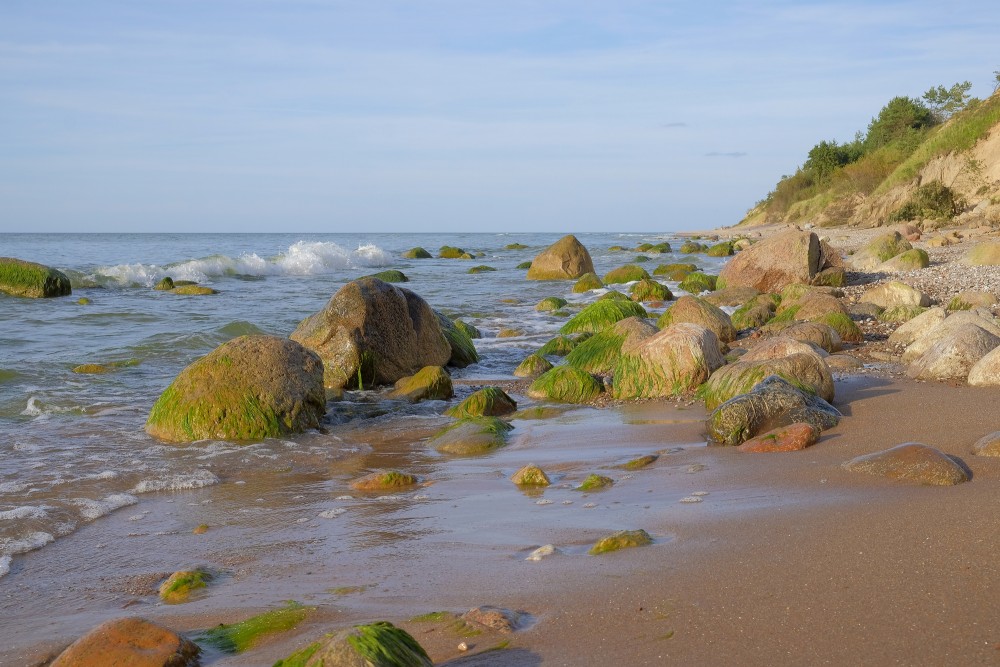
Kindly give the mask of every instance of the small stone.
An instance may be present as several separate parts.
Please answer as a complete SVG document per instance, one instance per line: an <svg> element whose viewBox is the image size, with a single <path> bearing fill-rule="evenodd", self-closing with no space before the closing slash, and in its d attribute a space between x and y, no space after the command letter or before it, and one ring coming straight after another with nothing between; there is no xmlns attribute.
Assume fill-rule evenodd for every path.
<svg viewBox="0 0 1000 667"><path fill-rule="evenodd" d="M466 642L462 642L457 645L457 650L461 652L465 652L469 650L469 646Z"/></svg>
<svg viewBox="0 0 1000 667"><path fill-rule="evenodd" d="M844 468L851 471L860 472L928 485L954 485L967 481L969 477L964 467L936 448L912 442L902 444L883 451L857 457L843 464Z"/></svg>
<svg viewBox="0 0 1000 667"><path fill-rule="evenodd" d="M537 562L547 557L561 552L553 545L549 544L548 545L544 545L532 551L525 559L527 561Z"/></svg>
<svg viewBox="0 0 1000 667"><path fill-rule="evenodd" d="M550 479L542 469L532 463L521 468L512 476L511 481L520 486L547 486L551 484Z"/></svg>
<svg viewBox="0 0 1000 667"><path fill-rule="evenodd" d="M1000 430L989 434L977 441L973 446L973 453L979 456L1000 456Z"/></svg>
<svg viewBox="0 0 1000 667"><path fill-rule="evenodd" d="M816 426L802 422L783 427L777 428L745 441L737 447L738 451L755 453L774 452L785 452L801 450L814 444L818 441L820 431Z"/></svg>

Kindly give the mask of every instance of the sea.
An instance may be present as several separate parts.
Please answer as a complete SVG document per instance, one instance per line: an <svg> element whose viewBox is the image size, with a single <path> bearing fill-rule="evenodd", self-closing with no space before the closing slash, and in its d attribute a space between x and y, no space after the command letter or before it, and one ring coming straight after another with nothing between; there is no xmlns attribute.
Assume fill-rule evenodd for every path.
<svg viewBox="0 0 1000 667"><path fill-rule="evenodd" d="M213 441L178 446L157 441L143 431L152 403L184 367L226 341L245 334L289 335L303 319L318 311L348 281L386 269L399 269L410 279L406 286L448 316L459 317L483 331L476 343L481 362L452 372L457 381L472 385L511 378L517 364L558 332L566 317L535 311L536 302L551 295L567 299L571 312L598 298L605 290L573 294L573 281L529 282L520 266L559 238L562 234L355 234L0 234L0 254L56 267L71 277L73 296L50 299L26 299L0 295L0 595L5 585L32 586L37 555L57 544L71 545L85 527L98 536L66 550L66 566L108 558L99 525L118 514L141 526L151 501L168 497L179 505L194 497L206 503L203 490L228 485L256 486L256 477L280 487L282 476L321 475L340 458L379 443L364 437L367 427L384 428L401 419L436 419L447 405L441 402L404 406L384 400L384 392L350 392L343 402L330 404L323 434L239 444ZM714 274L725 260L676 252L683 240L673 234L587 233L576 235L590 251L599 276L644 254L649 273L660 263L691 262ZM209 286L218 294L185 297L151 288L165 276ZM477 256L473 260L436 258L441 245L457 246ZM639 253L636 245L669 241L675 252L662 254ZM418 245L435 255L434 259L403 260L403 252ZM73 372L82 364L102 364L108 372L97 374ZM481 264L496 270L472 274L468 269ZM517 329L517 336L496 337L500 329ZM679 295L677 283L661 279Z"/></svg>

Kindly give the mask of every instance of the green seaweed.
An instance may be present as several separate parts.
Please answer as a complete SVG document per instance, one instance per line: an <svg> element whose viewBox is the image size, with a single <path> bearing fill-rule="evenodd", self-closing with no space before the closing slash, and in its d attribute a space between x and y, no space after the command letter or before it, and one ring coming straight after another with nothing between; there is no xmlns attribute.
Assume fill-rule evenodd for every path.
<svg viewBox="0 0 1000 667"><path fill-rule="evenodd" d="M668 264L662 264L656 267L653 272L653 276L667 276L670 280L681 281L689 274L698 270L696 264L686 263L672 263Z"/></svg>
<svg viewBox="0 0 1000 667"><path fill-rule="evenodd" d="M608 373L612 371L617 360L621 353L622 346L628 335L616 333L614 326L594 335L571 350L566 357L566 363L589 373Z"/></svg>
<svg viewBox="0 0 1000 667"><path fill-rule="evenodd" d="M430 658L417 641L406 631L386 621L381 621L370 624L354 626L354 633L347 635L347 642L366 660L373 666L382 667L420 667L431 664Z"/></svg>
<svg viewBox="0 0 1000 667"><path fill-rule="evenodd" d="M560 335L551 339L542 346L536 354L540 355L565 356L571 352L578 344L576 340L568 336Z"/></svg>
<svg viewBox="0 0 1000 667"><path fill-rule="evenodd" d="M387 283L404 283L409 282L409 278L399 270L386 270L364 277L377 279Z"/></svg>
<svg viewBox="0 0 1000 667"><path fill-rule="evenodd" d="M539 354L535 353L527 357L517 366L513 372L514 377L522 377L535 378L554 367L549 361Z"/></svg>
<svg viewBox="0 0 1000 667"><path fill-rule="evenodd" d="M692 294L697 294L707 291L714 291L717 286L717 276L707 274L695 271L686 275L679 285L679 288Z"/></svg>
<svg viewBox="0 0 1000 667"><path fill-rule="evenodd" d="M444 245L439 250L439 258L463 258L463 256L468 255L463 249L456 247ZM469 258L471 258L470 254Z"/></svg>
<svg viewBox="0 0 1000 667"><path fill-rule="evenodd" d="M813 321L827 325L836 331L843 342L852 343L861 343L864 339L864 334L858 325L847 315L843 313L830 312L813 319Z"/></svg>
<svg viewBox="0 0 1000 667"><path fill-rule="evenodd" d="M402 255L403 258L410 259L421 259L432 258L432 255L428 251L421 247L415 247L406 251Z"/></svg>
<svg viewBox="0 0 1000 667"><path fill-rule="evenodd" d="M639 302L658 301L667 301L672 299L673 295L668 287L650 279L643 279L633 285L630 290L631 299Z"/></svg>
<svg viewBox="0 0 1000 667"><path fill-rule="evenodd" d="M604 386L590 374L580 369L570 366L558 366L538 377L530 386L528 390L529 395L533 397L573 403L586 402L592 400L601 394Z"/></svg>
<svg viewBox="0 0 1000 667"><path fill-rule="evenodd" d="M641 267L631 264L616 268L606 274L603 279L604 284L613 284L633 282L646 278L650 278L649 273Z"/></svg>
<svg viewBox="0 0 1000 667"><path fill-rule="evenodd" d="M645 455L629 461L622 465L621 467L626 470L636 470L644 468L653 463L659 458L657 455Z"/></svg>
<svg viewBox="0 0 1000 667"><path fill-rule="evenodd" d="M516 268L520 270L525 270L530 269L531 265L532 265L532 261L526 261L517 265Z"/></svg>
<svg viewBox="0 0 1000 667"><path fill-rule="evenodd" d="M207 587L212 578L210 573L202 569L192 571L178 572L173 575L164 582L159 591L160 598L167 602L173 603L185 601L193 590Z"/></svg>
<svg viewBox="0 0 1000 667"><path fill-rule="evenodd" d="M576 487L576 490L581 491L592 491L606 489L614 484L614 480L608 477L595 474L590 474L580 485Z"/></svg>
<svg viewBox="0 0 1000 667"><path fill-rule="evenodd" d="M535 307L535 311L542 312L556 311L567 305L567 301L559 297L546 297L540 301Z"/></svg>
<svg viewBox="0 0 1000 667"><path fill-rule="evenodd" d="M878 320L883 322L896 323L900 323L908 321L919 315L927 310L927 308L918 306L901 305L888 308L878 315Z"/></svg>
<svg viewBox="0 0 1000 667"><path fill-rule="evenodd" d="M646 546L653 543L651 536L644 530L640 529L630 531L626 530L617 532L601 539L587 552L591 555L598 555L632 547Z"/></svg>
<svg viewBox="0 0 1000 667"><path fill-rule="evenodd" d="M468 269L467 274L476 274L488 272L494 272L498 270L497 268L491 266L485 265L479 265Z"/></svg>
<svg viewBox="0 0 1000 667"><path fill-rule="evenodd" d="M446 415L457 418L485 416L499 416L515 412L518 404L499 387L488 386L473 393L457 405L445 411Z"/></svg>
<svg viewBox="0 0 1000 667"><path fill-rule="evenodd" d="M733 241L725 241L716 244L710 247L706 251L706 255L713 257L724 257L734 255Z"/></svg>
<svg viewBox="0 0 1000 667"><path fill-rule="evenodd" d="M581 332L595 333L605 329L619 321L628 317L637 316L641 318L647 317L647 312L640 304L630 301L606 300L599 300L587 306L560 328L560 333L567 334Z"/></svg>
<svg viewBox="0 0 1000 667"><path fill-rule="evenodd" d="M448 362L449 366L464 368L479 361L479 356L471 337L466 331L467 325L461 326L438 311L434 311L438 319L441 330L451 349L451 355ZM473 329L479 334L478 330Z"/></svg>
<svg viewBox="0 0 1000 667"><path fill-rule="evenodd" d="M507 244L503 249L510 250L519 250L526 249L530 246L516 242L515 243Z"/></svg>
<svg viewBox="0 0 1000 667"><path fill-rule="evenodd" d="M0 257L0 291L15 296L34 298L44 298L68 295L72 292L69 278L60 271L43 265L14 258Z"/></svg>
<svg viewBox="0 0 1000 667"><path fill-rule="evenodd" d="M460 319L454 319L453 322L456 328L465 334L471 340L479 339L482 338L482 334L480 330L474 326L465 322Z"/></svg>
<svg viewBox="0 0 1000 667"><path fill-rule="evenodd" d="M572 289L572 293L581 293L604 287L604 283L600 279L595 273L589 272L580 277L574 285Z"/></svg>
<svg viewBox="0 0 1000 667"><path fill-rule="evenodd" d="M242 653L251 648L264 636L291 630L308 616L316 608L306 607L294 601L288 601L284 607L266 612L233 624L221 624L200 634L197 639L221 651L228 653Z"/></svg>

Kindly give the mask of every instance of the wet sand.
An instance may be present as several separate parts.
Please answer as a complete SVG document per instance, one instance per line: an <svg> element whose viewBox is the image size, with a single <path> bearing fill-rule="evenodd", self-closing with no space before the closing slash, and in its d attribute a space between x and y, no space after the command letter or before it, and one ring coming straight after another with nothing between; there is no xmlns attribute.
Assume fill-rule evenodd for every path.
<svg viewBox="0 0 1000 667"><path fill-rule="evenodd" d="M518 420L509 446L485 458L441 458L421 441L441 420L418 418L380 431L381 441L326 469L305 470L293 477L260 475L242 484L228 474L217 487L159 496L138 520L126 509L16 563L33 569L31 590L19 585L20 576L0 580L7 616L0 632L0 665L35 664L105 618L138 614L188 633L240 619L293 599L317 609L301 626L240 656L205 655L204 665L268 665L334 628L384 618L409 628L439 662L460 665L684 664L689 665L915 664L997 664L1000 660L1000 574L995 555L1000 544L995 518L1000 490L1000 460L971 456L971 443L1000 427L996 412L1000 391L876 377L838 379L836 404L846 417L814 446L802 452L752 455L703 445L703 407L656 401L606 409L578 408L547 420ZM853 456L916 440L960 457L973 472L973 481L954 487L920 487L844 471L839 465ZM461 612L484 603L529 612L530 626L512 635L505 649L463 656L448 629L406 620L437 609ZM223 573L207 596L181 606L160 605L151 588L163 573L200 563ZM350 492L347 483L368 468L405 467L421 475L426 485L389 499ZM622 528L644 528L656 539L655 545L596 557L583 553L599 537ZM515 470L531 461L553 474L555 484L541 493L522 493L508 479ZM586 494L572 488L593 471L616 479L612 489ZM614 467L638 455L659 451L662 456L645 470L627 472ZM534 563L523 561L532 548L552 543L565 552ZM498 637L468 638L473 652L497 645ZM707 492L700 503L679 502L694 492ZM213 526L204 536L190 533L200 522ZM345 511L330 520L317 515L336 507Z"/></svg>

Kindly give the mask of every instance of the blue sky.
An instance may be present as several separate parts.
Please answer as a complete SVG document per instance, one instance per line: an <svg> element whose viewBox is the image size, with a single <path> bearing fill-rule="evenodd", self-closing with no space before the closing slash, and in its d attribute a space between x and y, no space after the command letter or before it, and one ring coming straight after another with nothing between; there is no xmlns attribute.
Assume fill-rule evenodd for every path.
<svg viewBox="0 0 1000 667"><path fill-rule="evenodd" d="M0 231L670 231L733 224L821 139L850 140L893 95L919 96L930 86L971 80L975 96L988 96L1000 61L1000 11L993 2L689 2L542 0L4 0L0 8Z"/></svg>

